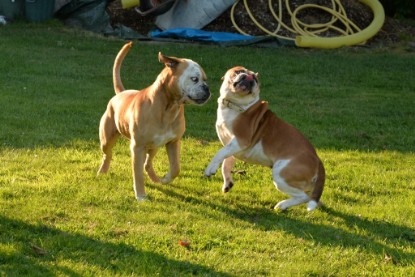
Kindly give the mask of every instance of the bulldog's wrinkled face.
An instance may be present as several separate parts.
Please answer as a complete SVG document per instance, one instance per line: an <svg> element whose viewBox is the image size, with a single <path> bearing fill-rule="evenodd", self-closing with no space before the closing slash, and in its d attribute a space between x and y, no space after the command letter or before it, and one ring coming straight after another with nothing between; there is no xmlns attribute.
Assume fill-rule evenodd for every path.
<svg viewBox="0 0 415 277"><path fill-rule="evenodd" d="M225 98L232 99L246 99L242 102L257 98L259 94L260 89L259 91L258 73L255 73L241 66L237 66L232 68L228 70L223 78L223 82L221 88L221 96Z"/></svg>
<svg viewBox="0 0 415 277"><path fill-rule="evenodd" d="M199 64L189 59L180 59L173 57L168 57L163 55L159 53L159 61L165 63L166 67L170 69L173 76L170 76L171 81L175 82L178 90L177 92L181 102L188 104L192 104L201 105L207 102L211 95L209 88L206 82L207 78L205 73Z"/></svg>

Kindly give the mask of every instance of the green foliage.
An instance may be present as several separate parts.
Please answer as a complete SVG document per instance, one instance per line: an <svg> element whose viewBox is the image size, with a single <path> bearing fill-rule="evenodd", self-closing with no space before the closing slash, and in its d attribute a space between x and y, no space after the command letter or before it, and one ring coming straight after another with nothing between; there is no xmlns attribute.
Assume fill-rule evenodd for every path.
<svg viewBox="0 0 415 277"><path fill-rule="evenodd" d="M113 95L111 72L113 59L124 42L66 28L57 23L37 24L16 23L0 28L0 69L0 214L0 276L11 276L93 276L192 276L278 276L282 275L317 276L413 276L415 265L415 186L413 168L415 161L415 77L415 57L413 53L381 49L354 48L326 51L289 48L226 48L188 44L135 43L122 66L122 80L128 88L143 88L152 82L163 66L157 62L157 52L194 59L204 67L214 97L204 107L186 106L187 132L182 143L181 174L171 185L152 184L147 178L146 189L151 201L136 204L133 193L128 141L120 140L116 146L111 170L107 176L95 177L100 161L98 123L108 101ZM227 195L220 192L222 180L219 172L210 179L203 178L203 170L220 146L215 133L216 101L222 76L228 68L238 63L260 73L262 97L278 115L300 129L313 143L326 166L327 182L322 198L326 207L307 214L304 204L282 213L271 208L286 197L274 188L269 169L242 163L236 165L235 187ZM161 174L167 170L166 151L160 151L155 162L156 171ZM179 246L181 239L190 242L190 247Z"/></svg>

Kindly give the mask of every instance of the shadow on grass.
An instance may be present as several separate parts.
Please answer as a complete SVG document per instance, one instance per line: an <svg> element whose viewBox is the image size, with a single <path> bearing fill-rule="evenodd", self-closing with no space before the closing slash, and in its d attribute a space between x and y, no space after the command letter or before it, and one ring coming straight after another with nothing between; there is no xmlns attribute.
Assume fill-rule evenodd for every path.
<svg viewBox="0 0 415 277"><path fill-rule="evenodd" d="M289 215L290 210L282 212L275 211L270 209L251 209L249 216L237 210L231 211L234 216L248 221L265 230L282 230L306 241L312 241L318 244L335 247L359 249L362 252L372 253L379 256L379 262L387 256L391 257L394 264L406 266L414 264L415 258L415 254L410 251L405 251L409 245L414 246L415 240L415 230L408 227L374 219L369 219L340 212L330 208L325 207L320 209L338 222L340 221L347 226L347 229L335 227L331 225L322 225L313 223L303 218L294 218Z"/></svg>
<svg viewBox="0 0 415 277"><path fill-rule="evenodd" d="M52 111L20 110L18 120L6 117L0 118L4 123L0 128L0 147L24 149L30 149L38 147L60 147L70 145L74 141L87 141L96 143L97 152L99 152L98 128L100 119L105 109L106 101L99 100L104 103L98 108L85 110L75 105L67 110L76 110L72 112L62 111L56 109ZM330 126L322 126L313 122L302 128L296 124L289 122L301 130L316 148L325 149L375 151L398 151L403 153L414 152L413 136L409 136L414 128L407 127L403 129L396 128L389 130L373 130L374 127L365 125L357 127L349 126L336 127ZM199 107L186 106L186 131L183 137L209 142L219 142L215 131L216 111L215 104L210 103L205 106ZM391 126L396 125L384 119L381 124ZM182 149L184 155L193 155ZM18 106L13 109L18 110Z"/></svg>
<svg viewBox="0 0 415 277"><path fill-rule="evenodd" d="M232 207L225 206L212 201L202 199L202 197L194 197L179 193L178 188L156 187L163 192L179 200L177 201L191 203L196 206L205 206L215 211L219 210L226 215L252 224L252 228L258 228L265 231L281 230L305 241L311 241L318 244L332 247L349 248L358 249L363 252L371 253L379 256L379 261L390 262L397 265L408 266L415 264L415 254L407 249L415 247L415 230L408 227L380 220L363 218L359 216L351 215L327 207L323 207L314 212L324 212L333 219L330 221L342 222L347 228L339 228L332 225L326 225L316 224L304 217L293 218L289 210L283 212L274 210L269 203L264 203L264 208L253 208L243 204ZM386 257L391 257L391 259L382 260ZM304 205L298 208L305 208ZM271 208L265 208L267 206Z"/></svg>
<svg viewBox="0 0 415 277"><path fill-rule="evenodd" d="M191 275L204 275L229 276L224 273L217 272L209 268L188 262L176 261L152 252L139 250L132 246L105 242L82 235L66 232L44 225L33 225L20 221L0 216L0 243L4 245L14 244L17 249L6 254L0 250L0 275L12 276L25 275L49 276L60 275L81 276L86 274L67 267L68 262L77 264L91 275L95 271L113 275L119 274L124 275L158 275L180 276L184 274ZM40 244L53 245L45 249ZM65 265L58 265L58 261Z"/></svg>

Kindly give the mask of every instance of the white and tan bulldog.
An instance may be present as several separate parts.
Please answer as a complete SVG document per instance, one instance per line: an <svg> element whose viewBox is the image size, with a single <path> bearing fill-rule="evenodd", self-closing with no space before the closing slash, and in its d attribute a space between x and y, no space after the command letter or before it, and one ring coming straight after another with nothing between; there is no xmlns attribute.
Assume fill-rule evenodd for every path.
<svg viewBox="0 0 415 277"><path fill-rule="evenodd" d="M259 91L258 74L238 65L227 71L220 89L220 95L218 102L216 129L218 136L224 147L217 152L205 171L205 175L209 177L215 173L223 161L222 172L224 183L222 188L223 192L228 192L234 184L231 171L235 163L235 158L245 161L270 167L276 188L292 197L278 203L274 208L284 210L292 206L308 202L307 210L312 211L317 207L322 193L325 179L325 171L322 163L312 145L296 128L279 118L268 109L268 104L259 98Z"/></svg>
<svg viewBox="0 0 415 277"><path fill-rule="evenodd" d="M130 147L132 158L132 167L135 197L138 201L146 199L144 184L144 167L150 179L154 182L168 183L178 176L180 169L179 163L180 153L180 140L185 130L184 104L204 104L210 97L210 92L206 82L207 77L200 65L191 60L165 56L159 52L158 60L166 65L153 84L143 90L125 90L120 77L120 68L124 58L132 46L131 42L124 45L115 59L113 70L113 82L116 95L110 100L100 122L99 132L103 159L98 174L105 173L109 170L113 147L118 137L122 135L130 140ZM160 179L156 174L152 165L152 161L158 149L165 145L166 147L170 168L167 174Z"/></svg>

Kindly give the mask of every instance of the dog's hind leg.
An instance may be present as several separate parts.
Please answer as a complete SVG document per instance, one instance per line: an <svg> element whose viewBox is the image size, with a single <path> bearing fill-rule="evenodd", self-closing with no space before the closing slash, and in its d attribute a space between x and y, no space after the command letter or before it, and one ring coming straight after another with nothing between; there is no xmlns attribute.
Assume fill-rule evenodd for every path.
<svg viewBox="0 0 415 277"><path fill-rule="evenodd" d="M233 156L231 156L223 160L222 167L222 174L224 182L223 186L222 187L222 191L225 193L229 191L233 187L234 183L232 177L232 170L234 166L236 160L235 159Z"/></svg>
<svg viewBox="0 0 415 277"><path fill-rule="evenodd" d="M105 113L101 120L99 131L100 137L100 147L103 154L102 162L97 174L107 173L109 169L112 156L112 149L116 141L120 134L118 132L115 125L114 121L106 116Z"/></svg>
<svg viewBox="0 0 415 277"><path fill-rule="evenodd" d="M152 161L156 154L158 150L158 149L153 148L149 150L148 150L146 159L145 164L145 169L149 177L153 182L157 183L161 182L160 178L157 175L154 170Z"/></svg>
<svg viewBox="0 0 415 277"><path fill-rule="evenodd" d="M285 210L290 207L304 203L310 200L309 196L302 190L291 185L287 183L285 179L281 176L281 172L290 162L290 160L278 160L274 165L272 171L273 178L275 186L278 190L291 196L292 198L281 201L277 203L274 209L278 209Z"/></svg>
<svg viewBox="0 0 415 277"><path fill-rule="evenodd" d="M307 194L300 190L295 188L289 187L288 191L282 188L287 188L287 185L275 184L278 189L279 190L292 196L293 197L282 201L281 201L275 205L274 209L278 209L285 210L290 207L308 202L310 200Z"/></svg>

